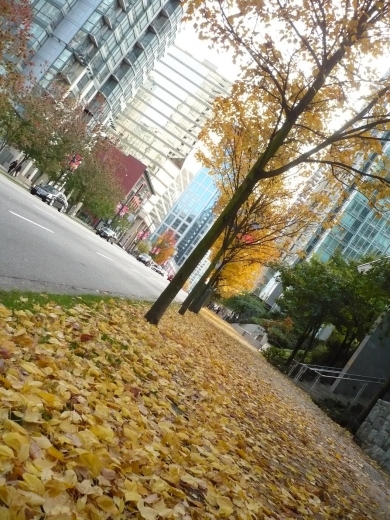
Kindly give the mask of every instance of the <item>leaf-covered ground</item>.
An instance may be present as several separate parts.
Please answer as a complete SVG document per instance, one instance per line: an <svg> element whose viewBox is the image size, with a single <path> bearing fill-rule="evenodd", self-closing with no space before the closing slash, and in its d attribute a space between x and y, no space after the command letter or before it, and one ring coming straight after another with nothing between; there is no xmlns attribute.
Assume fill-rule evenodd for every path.
<svg viewBox="0 0 390 520"><path fill-rule="evenodd" d="M80 303L69 309L51 303L31 306L31 310L10 310L0 304L0 421L0 520L147 519L171 518L180 520L226 518L233 519L389 519L390 510L386 495L386 479L370 466L346 434L323 415L297 388L275 371L225 324L206 311L199 316L181 317L171 310L157 329L142 319L147 306L116 300L86 306Z"/></svg>

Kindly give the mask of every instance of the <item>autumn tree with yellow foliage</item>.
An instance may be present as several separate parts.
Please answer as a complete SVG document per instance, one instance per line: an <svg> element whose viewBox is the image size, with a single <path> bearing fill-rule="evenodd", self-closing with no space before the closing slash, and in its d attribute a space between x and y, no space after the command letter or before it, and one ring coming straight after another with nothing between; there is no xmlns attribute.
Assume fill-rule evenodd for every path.
<svg viewBox="0 0 390 520"><path fill-rule="evenodd" d="M274 178L297 169L308 172L319 166L325 167L343 183L354 179L358 187L377 191L382 196L387 189L388 182L385 163L373 173L363 167L372 152L381 153L383 141L390 122L390 81L375 59L380 55L388 53L390 30L390 4L381 0L355 0L351 2L331 2L327 0L314 0L297 3L286 0L269 0L262 2L255 0L188 0L186 15L196 22L201 36L226 49L233 49L236 57L243 59L245 66L241 79L234 84L235 95L241 97L243 104L254 98L258 108L252 114L253 120L261 120L262 129L255 163L213 225L179 271L174 279L146 314L147 321L157 324L185 281L248 198L257 184L264 179ZM361 186L369 178L371 182Z"/></svg>
<svg viewBox="0 0 390 520"><path fill-rule="evenodd" d="M215 242L211 250L211 263L182 305L179 312L183 315L187 308L198 313L205 292L217 286L224 296L229 296L238 291L248 290L253 288L262 266L280 257L290 241L319 219L318 210L328 200L321 193L312 195L305 204L297 200L296 191L299 187L298 181L287 176L282 176L261 181ZM261 132L261 122L252 119L249 101L244 108L240 100L233 96L229 99L217 99L215 110L223 114L217 123L211 123L202 135L208 151L198 151L198 159L210 169L210 173L214 176L220 195L214 209L216 215L221 213L250 170L256 160ZM218 142L214 138L214 125L219 134Z"/></svg>

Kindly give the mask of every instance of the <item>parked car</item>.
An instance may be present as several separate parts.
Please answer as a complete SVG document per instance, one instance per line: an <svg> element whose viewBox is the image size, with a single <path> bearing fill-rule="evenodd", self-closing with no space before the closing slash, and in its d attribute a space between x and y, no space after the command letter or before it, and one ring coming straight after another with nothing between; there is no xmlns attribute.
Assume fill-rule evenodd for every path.
<svg viewBox="0 0 390 520"><path fill-rule="evenodd" d="M61 192L57 189L50 185L36 185L31 187L30 193L39 197L43 201L50 205L58 209L59 212L65 212L68 207L68 202L66 196Z"/></svg>
<svg viewBox="0 0 390 520"><path fill-rule="evenodd" d="M96 231L96 234L107 240L108 242L112 243L116 241L117 240L117 236L115 231L110 228L106 226L104 226Z"/></svg>
<svg viewBox="0 0 390 520"><path fill-rule="evenodd" d="M152 261L152 257L146 254L147 253L141 253L137 258L137 260L148 266L150 265Z"/></svg>
<svg viewBox="0 0 390 520"><path fill-rule="evenodd" d="M166 272L163 268L163 267L158 264L154 262L153 261L150 265L151 269L158 273L159 274L165 277L166 276Z"/></svg>

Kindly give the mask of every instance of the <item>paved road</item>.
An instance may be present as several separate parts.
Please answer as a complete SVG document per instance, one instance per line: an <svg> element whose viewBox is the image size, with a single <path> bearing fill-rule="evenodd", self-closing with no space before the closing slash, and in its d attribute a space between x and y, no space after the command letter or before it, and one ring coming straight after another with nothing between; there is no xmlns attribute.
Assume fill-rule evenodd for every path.
<svg viewBox="0 0 390 520"><path fill-rule="evenodd" d="M57 293L80 294L106 293L121 296L148 299L155 299L169 282L115 245L110 244L76 221L59 212L0 174L0 288ZM178 298L180 302L186 294L182 292Z"/></svg>

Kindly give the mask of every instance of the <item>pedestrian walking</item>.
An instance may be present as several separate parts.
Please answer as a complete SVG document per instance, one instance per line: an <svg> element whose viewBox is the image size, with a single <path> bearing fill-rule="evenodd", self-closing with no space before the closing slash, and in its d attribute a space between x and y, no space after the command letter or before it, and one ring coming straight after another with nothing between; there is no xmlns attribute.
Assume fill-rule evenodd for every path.
<svg viewBox="0 0 390 520"><path fill-rule="evenodd" d="M22 168L22 165L24 161L22 161L22 162L18 164L18 165L15 169L13 175L14 177L18 177L17 176L20 172Z"/></svg>
<svg viewBox="0 0 390 520"><path fill-rule="evenodd" d="M11 162L8 169L8 173L12 173L10 172L15 168L17 164L17 160L15 160Z"/></svg>

